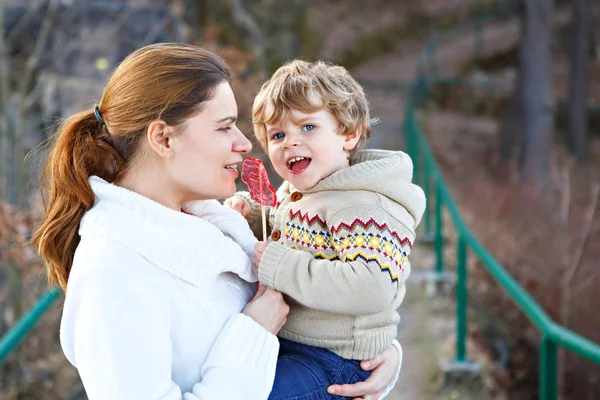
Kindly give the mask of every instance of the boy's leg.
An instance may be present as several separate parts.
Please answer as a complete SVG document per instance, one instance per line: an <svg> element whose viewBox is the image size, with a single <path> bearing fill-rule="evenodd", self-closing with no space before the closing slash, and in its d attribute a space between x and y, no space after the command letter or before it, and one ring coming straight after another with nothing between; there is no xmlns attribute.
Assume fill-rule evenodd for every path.
<svg viewBox="0 0 600 400"><path fill-rule="evenodd" d="M346 360L339 376L333 384L352 384L358 382L364 381L370 377L371 371L366 371L361 368L359 360Z"/></svg>
<svg viewBox="0 0 600 400"><path fill-rule="evenodd" d="M268 400L314 400L329 399L326 389L329 385L329 379L322 365L319 364L319 359L311 356L311 347L288 341L284 339L280 339L280 351L276 369L274 385Z"/></svg>
<svg viewBox="0 0 600 400"><path fill-rule="evenodd" d="M370 372L361 369L358 361L346 360L327 350L304 345L280 339L280 352L276 370L275 382L268 400L311 400L342 399L342 397L328 394L326 389L332 384L338 384L353 383L364 380L369 376Z"/></svg>

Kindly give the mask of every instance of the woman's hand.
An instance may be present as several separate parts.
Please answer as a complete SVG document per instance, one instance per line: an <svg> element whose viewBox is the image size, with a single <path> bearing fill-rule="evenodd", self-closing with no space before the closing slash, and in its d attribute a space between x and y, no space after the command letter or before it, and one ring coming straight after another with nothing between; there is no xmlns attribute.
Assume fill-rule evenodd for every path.
<svg viewBox="0 0 600 400"><path fill-rule="evenodd" d="M234 210L239 212L242 216L246 218L250 215L251 211L251 207L248 201L243 198L244 197L238 196L233 196L233 197L226 199L223 204L228 207Z"/></svg>
<svg viewBox="0 0 600 400"><path fill-rule="evenodd" d="M363 370L368 370L372 371L371 375L367 380L353 384L337 385L333 385L328 388L328 392L340 396L352 397L356 400L377 400L386 388L394 379L398 371L400 361L398 352L394 346L390 345L386 350L374 358L369 360L365 360L360 363Z"/></svg>
<svg viewBox="0 0 600 400"><path fill-rule="evenodd" d="M267 242L263 241L259 241L255 243L255 260L254 266L258 269L263 254L267 246Z"/></svg>
<svg viewBox="0 0 600 400"><path fill-rule="evenodd" d="M254 298L245 306L243 313L253 319L259 324L273 334L276 335L286 322L286 318L289 311L289 307L283 299L282 293L264 285L260 284L258 290Z"/></svg>

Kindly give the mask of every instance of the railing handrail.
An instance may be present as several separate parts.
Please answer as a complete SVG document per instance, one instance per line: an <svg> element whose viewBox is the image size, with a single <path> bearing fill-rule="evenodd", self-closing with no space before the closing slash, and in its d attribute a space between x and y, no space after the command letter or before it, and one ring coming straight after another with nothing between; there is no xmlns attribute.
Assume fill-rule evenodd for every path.
<svg viewBox="0 0 600 400"><path fill-rule="evenodd" d="M19 344L40 318L60 295L60 290L57 288L51 288L46 290L34 305L14 324L0 339L0 365L4 362L9 353Z"/></svg>
<svg viewBox="0 0 600 400"><path fill-rule="evenodd" d="M524 313L533 324L543 332L548 334L560 344L583 356L587 356L579 352L584 350L600 364L600 345L596 344L588 339L559 325L551 319L543 309L523 287L515 280L501 264L473 234L464 221L449 190L429 145L423 136L420 145L422 154L426 157L426 162L430 162L430 168L434 171L432 175L433 179L438 181L449 213L459 234L466 240L467 244L484 264L492 275L513 301ZM414 107L411 103L406 106L406 113L414 113ZM417 125L417 132L422 133Z"/></svg>
<svg viewBox="0 0 600 400"><path fill-rule="evenodd" d="M414 100L417 89L439 83L447 83L457 85L470 85L490 90L507 91L500 86L474 80L466 80L455 77L438 77L426 75L422 71L414 82L408 85L408 93L405 111L405 119L407 140L416 140L408 137L414 134L418 142L418 154L424 154L426 169L432 170L430 174L440 191L436 195L443 198L452 220L459 234L459 243L470 248L482 262L484 266L517 306L540 331L543 335L542 344L542 361L556 356L554 344L560 345L600 365L600 345L554 322L531 296L490 253L473 234L464 221L452 197L430 147L416 119L415 104ZM60 291L55 288L48 289L38 301L0 340L0 365L7 356L18 344L59 295ZM428 62L432 52L438 44L449 39L459 32L478 27L495 19L502 18L518 11L521 6L517 3L511 3L496 10L475 18L446 33L435 35L427 40L425 48L419 58L419 66ZM555 398L555 389L542 386L540 396L545 399ZM543 373L543 377L552 377L553 371Z"/></svg>
<svg viewBox="0 0 600 400"><path fill-rule="evenodd" d="M435 234L437 263L436 268L437 272L443 272L443 248L441 207L445 206L458 233L457 254L457 332L456 355L457 361L464 361L467 311L466 254L468 247L477 257L483 266L513 302L542 334L540 349L540 389L539 394L541 399L556 399L558 390L557 367L557 346L561 346L595 363L600 365L600 345L555 322L535 300L513 277L473 234L464 221L445 181L431 149L416 118L417 100L426 100L431 84L445 84L476 87L487 90L508 92L507 88L483 80L436 76L429 64L433 59L436 46L454 36L457 32L453 30L444 34L436 35L428 40L419 58L419 72L417 78L408 85L405 108L405 132L407 143L407 150L414 159L416 180L423 172L427 194L429 186L429 179L433 180L436 190L435 208L436 228ZM520 10L518 4L504 8L499 12L491 12L484 16L460 25L459 30L480 28L482 23L507 16ZM428 206L425 225L428 230L430 213ZM420 171L420 156L424 158L424 171ZM588 109L593 110L598 106L588 104Z"/></svg>

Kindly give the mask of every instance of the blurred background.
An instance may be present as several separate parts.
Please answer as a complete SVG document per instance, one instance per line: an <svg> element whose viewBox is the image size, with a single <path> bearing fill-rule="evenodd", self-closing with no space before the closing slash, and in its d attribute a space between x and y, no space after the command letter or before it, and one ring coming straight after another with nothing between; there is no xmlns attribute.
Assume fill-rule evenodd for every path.
<svg viewBox="0 0 600 400"><path fill-rule="evenodd" d="M600 316L595 307L600 301L600 209L600 2L595 0L368 0L0 0L0 338L0 399L86 399L76 371L64 358L58 340L62 298L54 293L47 311L38 313L14 339L14 329L47 289L44 269L28 240L43 210L36 181L44 158L44 144L61 118L97 104L108 76L126 55L143 45L159 42L188 42L216 50L230 63L236 74L234 86L240 111L239 126L256 144L252 156L265 158L253 136L250 115L251 102L261 85L280 64L297 57L328 60L346 66L365 88L374 116L378 118L369 147L399 149L409 152L415 162L415 179L429 194L428 211L413 253L413 268L398 337L405 351L401 378L389 399L600 399ZM274 187L281 181L271 174Z"/></svg>

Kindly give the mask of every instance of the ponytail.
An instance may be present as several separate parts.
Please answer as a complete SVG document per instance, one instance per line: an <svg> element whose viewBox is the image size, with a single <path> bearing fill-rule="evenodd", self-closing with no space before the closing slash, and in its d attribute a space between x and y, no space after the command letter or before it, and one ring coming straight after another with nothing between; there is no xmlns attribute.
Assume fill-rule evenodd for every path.
<svg viewBox="0 0 600 400"><path fill-rule="evenodd" d="M231 80L231 72L227 64L216 54L192 45L171 43L161 43L146 46L134 52L124 59L110 77L96 109L79 113L65 120L52 138L52 146L41 177L41 187L45 208L45 214L42 223L33 236L33 243L46 264L49 282L65 290L72 265L75 250L80 240L78 229L83 216L94 204L95 196L89 183L89 176L98 176L108 182L114 182L129 166L133 166L144 155L142 145L150 121L162 120L170 126L177 127L199 112L205 102L213 98L217 85Z"/></svg>
<svg viewBox="0 0 600 400"><path fill-rule="evenodd" d="M80 240L78 232L80 222L85 212L91 208L96 198L87 179L91 176L96 175L109 182L113 182L121 171L124 163L117 150L111 144L106 127L99 122L94 115L93 110L78 113L65 120L52 137L51 150L41 176L40 185L45 211L42 223L33 236L33 243L46 264L49 283L65 290L72 264L75 250Z"/></svg>

